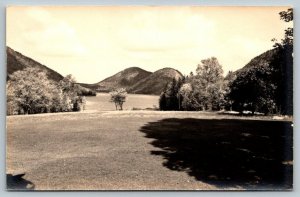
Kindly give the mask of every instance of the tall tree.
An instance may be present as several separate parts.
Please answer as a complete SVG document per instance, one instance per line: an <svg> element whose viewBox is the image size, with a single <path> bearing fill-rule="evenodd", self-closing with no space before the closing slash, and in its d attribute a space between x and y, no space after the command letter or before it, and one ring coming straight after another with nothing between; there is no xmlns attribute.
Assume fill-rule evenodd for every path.
<svg viewBox="0 0 300 197"><path fill-rule="evenodd" d="M196 70L196 75L193 77L192 82L192 86L194 87L194 91L198 98L198 103L200 103L202 110L211 109L218 109L220 108L220 104L222 101L224 97L222 88L223 78L223 70L217 59L218 58L213 57L211 58L205 59L201 61L201 64L199 64Z"/></svg>
<svg viewBox="0 0 300 197"><path fill-rule="evenodd" d="M165 92L162 92L159 98L159 108L161 111L165 111L167 109L166 106L166 97Z"/></svg>
<svg viewBox="0 0 300 197"><path fill-rule="evenodd" d="M81 87L77 84L75 78L70 74L69 74L60 81L58 85L59 87L62 91L64 95L64 97L63 98L65 103L68 104L68 102L72 102L68 105L70 105L73 111L78 111L82 110L84 106L83 107L84 103L82 101L81 91Z"/></svg>
<svg viewBox="0 0 300 197"><path fill-rule="evenodd" d="M234 101L231 99L229 95L231 91L230 86L236 78L236 74L233 72L231 71L230 70L224 79L223 85L224 95L225 104L225 108L230 110L231 111L233 110L232 105Z"/></svg>
<svg viewBox="0 0 300 197"><path fill-rule="evenodd" d="M179 88L178 86L178 82L174 77L170 83L168 83L168 84L165 91L166 103L166 110L177 110L179 109L178 96L178 92Z"/></svg>
<svg viewBox="0 0 300 197"><path fill-rule="evenodd" d="M268 63L256 66L244 71L239 73L234 81L230 85L230 90L229 94L230 100L234 101L235 107L238 111L246 110L250 110L253 115L255 111L258 111L266 113L272 112L274 110L274 95L276 87L272 81L272 71Z"/></svg>
<svg viewBox="0 0 300 197"><path fill-rule="evenodd" d="M280 113L284 114L293 115L293 25L291 24L292 27L288 27L285 31L285 35L283 39L279 42L273 39L275 42L274 46L278 51L278 55L275 56L271 64L274 71L273 78L276 83L277 88L275 94L276 99L277 107ZM290 8L286 11L279 12L280 19L288 23L293 23L293 10L294 9Z"/></svg>
<svg viewBox="0 0 300 197"><path fill-rule="evenodd" d="M277 40L273 38L272 40L275 44L274 45L274 47L286 48L284 47L293 47L293 27L289 27L285 30L285 34L283 39L279 43ZM290 8L286 11L283 11L279 13L280 17L280 20L282 20L288 23L293 21L293 10L294 9Z"/></svg>

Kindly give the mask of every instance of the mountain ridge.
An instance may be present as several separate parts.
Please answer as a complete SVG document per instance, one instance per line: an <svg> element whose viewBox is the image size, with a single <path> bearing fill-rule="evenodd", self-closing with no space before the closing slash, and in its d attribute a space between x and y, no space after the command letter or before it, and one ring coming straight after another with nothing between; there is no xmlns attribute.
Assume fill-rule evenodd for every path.
<svg viewBox="0 0 300 197"><path fill-rule="evenodd" d="M57 82L64 78L63 77L63 76L57 72L46 66L27 56L19 52L14 50L8 46L6 47L7 63L7 80L9 80L11 74L15 72L16 71L25 69L27 67L33 67L38 68L46 72L49 79L50 79Z"/></svg>
<svg viewBox="0 0 300 197"><path fill-rule="evenodd" d="M139 67L129 67L103 80L93 84L81 83L76 83L81 86L92 90L96 90L99 92L108 92L112 90L118 88L125 88L128 93L141 94L159 95L164 89L167 83L171 82L173 78L177 79L183 76L181 72L177 70L170 67L166 67L158 70L154 72L150 72L143 69ZM27 67L33 67L38 68L46 72L49 79L57 82L64 78L62 75L48 67L25 55L7 46L7 79L8 81L11 74L18 70L22 70Z"/></svg>
<svg viewBox="0 0 300 197"><path fill-rule="evenodd" d="M119 88L125 88L128 93L158 95L162 92L168 82L169 83L173 78L178 79L184 76L179 71L169 67L162 68L152 73L153 72L146 71L138 67L129 67L97 83L93 84L82 84L87 86L84 87L94 88L94 90L96 86L97 91L102 92L108 92L114 89Z"/></svg>
<svg viewBox="0 0 300 197"><path fill-rule="evenodd" d="M278 53L278 49L274 48L275 49L271 49L264 52L259 55L256 56L249 61L246 65L239 69L233 72L236 74L243 72L247 72L248 70L253 68L255 67L264 66L264 64L268 64L269 65L273 60L274 56Z"/></svg>

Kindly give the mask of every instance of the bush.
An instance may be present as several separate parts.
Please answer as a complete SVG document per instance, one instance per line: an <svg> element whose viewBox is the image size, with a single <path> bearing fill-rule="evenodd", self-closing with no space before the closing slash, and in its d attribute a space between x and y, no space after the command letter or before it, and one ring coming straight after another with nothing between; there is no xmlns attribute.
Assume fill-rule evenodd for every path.
<svg viewBox="0 0 300 197"><path fill-rule="evenodd" d="M123 110L123 104L126 100L127 93L125 89L123 88L121 88L110 92L111 98L110 97L110 102L114 102L115 104L116 109L117 111L119 106L120 110Z"/></svg>

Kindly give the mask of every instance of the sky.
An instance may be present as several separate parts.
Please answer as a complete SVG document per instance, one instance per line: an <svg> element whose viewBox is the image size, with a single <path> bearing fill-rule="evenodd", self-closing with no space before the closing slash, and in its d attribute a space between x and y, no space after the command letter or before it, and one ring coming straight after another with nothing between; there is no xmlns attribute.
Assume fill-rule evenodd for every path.
<svg viewBox="0 0 300 197"><path fill-rule="evenodd" d="M219 7L185 6L61 6L12 6L7 8L6 27L6 38L7 46L47 66L63 75L72 74L79 83L96 83L126 68L135 66L152 72L165 67L171 67L178 70L186 75L195 71L201 60L215 56L224 69L224 76L229 70L234 71L244 66L254 57L272 48L271 38L283 39L284 29L293 25L280 20L278 12L289 9L286 7Z"/></svg>

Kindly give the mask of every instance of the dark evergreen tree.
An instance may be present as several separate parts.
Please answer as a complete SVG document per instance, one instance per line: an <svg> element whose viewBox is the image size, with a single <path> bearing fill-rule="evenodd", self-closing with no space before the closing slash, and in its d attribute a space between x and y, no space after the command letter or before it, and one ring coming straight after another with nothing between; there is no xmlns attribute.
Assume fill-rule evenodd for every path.
<svg viewBox="0 0 300 197"><path fill-rule="evenodd" d="M160 108L160 110L170 110L170 111L174 110L178 110L182 109L181 104L182 100L182 96L179 93L179 91L181 87L185 80L184 76L183 78L179 78L177 81L174 77L171 82L167 84L165 89L163 93L160 96L159 104ZM181 101L180 99L181 97Z"/></svg>
<svg viewBox="0 0 300 197"><path fill-rule="evenodd" d="M165 111L166 109L166 99L165 92L162 92L159 99L159 108L161 111Z"/></svg>
<svg viewBox="0 0 300 197"><path fill-rule="evenodd" d="M178 97L177 99L178 89L177 82L175 78L173 78L173 79L168 85L166 91L166 98L167 102L166 107L167 110L178 110L179 106L178 108Z"/></svg>

